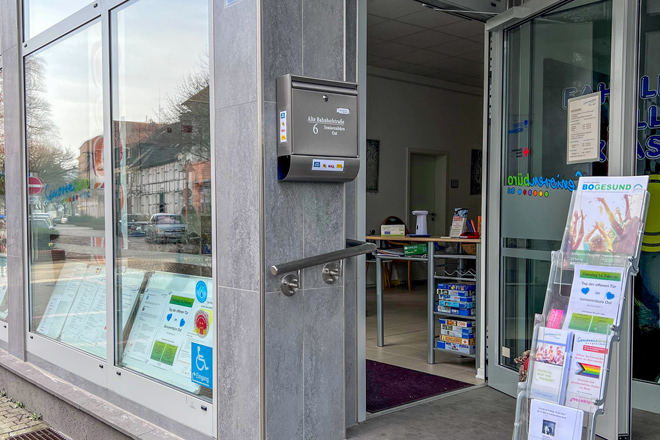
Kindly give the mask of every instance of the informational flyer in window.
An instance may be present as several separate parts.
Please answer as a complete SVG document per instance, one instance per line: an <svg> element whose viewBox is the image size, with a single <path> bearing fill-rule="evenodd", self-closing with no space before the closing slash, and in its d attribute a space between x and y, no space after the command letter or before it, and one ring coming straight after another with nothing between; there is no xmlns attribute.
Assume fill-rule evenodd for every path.
<svg viewBox="0 0 660 440"><path fill-rule="evenodd" d="M569 99L567 109L568 120L567 129L567 164L595 162L599 160L600 156L600 135L601 119L600 115L601 103L601 92L597 92Z"/></svg>
<svg viewBox="0 0 660 440"><path fill-rule="evenodd" d="M93 353L101 357L105 357L106 306L105 271L105 266L90 265L87 269L62 330L60 341Z"/></svg>
<svg viewBox="0 0 660 440"><path fill-rule="evenodd" d="M596 409L595 401L601 399L604 375L606 371L608 363L610 336L580 332L575 332L575 338L568 382L565 405L570 407L579 409L593 413Z"/></svg>
<svg viewBox="0 0 660 440"><path fill-rule="evenodd" d="M529 440L580 440L582 437L582 428L584 416L583 411L543 401L532 399L530 409Z"/></svg>
<svg viewBox="0 0 660 440"><path fill-rule="evenodd" d="M213 342L211 328L213 317L213 299L211 293L211 279L159 272L153 274L148 283L142 300L137 310L135 320L126 346L124 360L125 364L192 392L199 392L200 384L210 388L210 380L193 380L193 376L199 377L199 372L212 372L212 350ZM198 371L197 375L193 374L193 370Z"/></svg>
<svg viewBox="0 0 660 440"><path fill-rule="evenodd" d="M618 267L607 267L576 265L566 317L563 326L564 330L580 331L601 334L609 334L612 326L619 324L620 316L620 308L624 285L624 268Z"/></svg>
<svg viewBox="0 0 660 440"><path fill-rule="evenodd" d="M87 264L83 263L67 262L63 266L39 325L37 329L37 333L55 339L59 337L72 305L74 301L83 278L87 269Z"/></svg>
<svg viewBox="0 0 660 440"><path fill-rule="evenodd" d="M645 198L648 185L648 176L634 176L632 177L580 177L569 221L569 230L562 247L566 262L572 264L588 264L606 266L623 266L628 258L636 255L640 232L645 214Z"/></svg>

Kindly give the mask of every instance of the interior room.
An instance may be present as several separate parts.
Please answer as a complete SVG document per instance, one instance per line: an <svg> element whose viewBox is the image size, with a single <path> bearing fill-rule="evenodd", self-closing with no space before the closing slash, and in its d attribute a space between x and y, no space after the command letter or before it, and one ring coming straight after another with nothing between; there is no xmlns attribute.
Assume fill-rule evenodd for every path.
<svg viewBox="0 0 660 440"><path fill-rule="evenodd" d="M449 13L414 0L370 0L368 4L367 53L367 179L366 210L367 235L381 235L381 225L405 224L405 233L419 233L415 211L426 211L427 234L439 237L449 236L454 210L460 208L467 210L467 230L473 225L477 230L482 208L481 180L484 68L484 16ZM433 349L435 363L429 363L428 314L428 263L423 261L367 259L367 322L366 341L367 375L367 412L373 414L415 401L431 398L440 394L484 383L483 377L478 378L474 356ZM463 259L436 259L434 275L448 275L447 279L435 281L474 284L476 267L475 248L449 243L436 243L435 253L465 254ZM377 335L377 264L382 264L384 345L379 347ZM404 240L381 241L378 248L400 248L408 243ZM436 337L440 335L440 319L451 317L434 314ZM479 326L476 318L464 321ZM411 392L411 388L419 387L419 393Z"/></svg>

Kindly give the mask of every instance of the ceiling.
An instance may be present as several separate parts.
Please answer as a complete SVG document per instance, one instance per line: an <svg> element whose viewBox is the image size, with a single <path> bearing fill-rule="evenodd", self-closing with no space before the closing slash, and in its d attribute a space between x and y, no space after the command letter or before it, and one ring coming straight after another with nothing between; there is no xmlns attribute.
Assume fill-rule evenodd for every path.
<svg viewBox="0 0 660 440"><path fill-rule="evenodd" d="M414 0L368 0L367 7L368 18L367 43L368 65L452 82L465 85L483 88L484 62L484 23L466 19L431 9Z"/></svg>

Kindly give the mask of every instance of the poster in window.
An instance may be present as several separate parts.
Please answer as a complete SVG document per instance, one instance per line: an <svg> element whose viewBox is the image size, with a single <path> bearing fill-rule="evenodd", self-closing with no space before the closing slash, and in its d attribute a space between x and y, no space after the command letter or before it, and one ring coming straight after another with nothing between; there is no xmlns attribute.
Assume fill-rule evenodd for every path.
<svg viewBox="0 0 660 440"><path fill-rule="evenodd" d="M378 193L379 169L379 140L367 140L366 169L366 189L368 193Z"/></svg>

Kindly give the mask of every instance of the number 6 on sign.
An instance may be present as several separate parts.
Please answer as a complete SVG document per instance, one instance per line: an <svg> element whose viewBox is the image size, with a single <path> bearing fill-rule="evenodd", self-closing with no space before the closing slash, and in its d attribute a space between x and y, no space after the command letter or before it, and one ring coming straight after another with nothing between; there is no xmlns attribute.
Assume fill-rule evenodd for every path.
<svg viewBox="0 0 660 440"><path fill-rule="evenodd" d="M314 124L313 128L313 132L314 134L318 134L318 124Z"/></svg>

